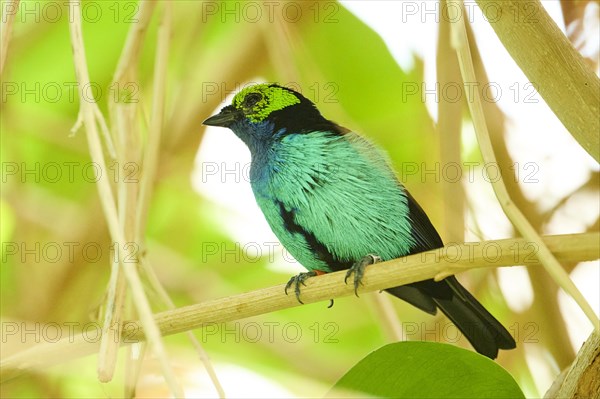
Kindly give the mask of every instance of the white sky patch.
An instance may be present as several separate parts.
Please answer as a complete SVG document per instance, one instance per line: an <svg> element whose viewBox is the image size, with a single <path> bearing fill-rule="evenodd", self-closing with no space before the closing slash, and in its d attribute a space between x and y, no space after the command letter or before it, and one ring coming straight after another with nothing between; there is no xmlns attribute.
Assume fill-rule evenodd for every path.
<svg viewBox="0 0 600 399"><path fill-rule="evenodd" d="M435 64L438 32L437 13L439 2L435 1L423 1L419 2L407 1L360 1L351 0L339 2L349 10L381 36L393 57L404 71L411 71L415 66L415 56L425 61L425 81L424 86L426 90L435 90L436 74ZM434 94L426 96L427 106L434 119L437 120L437 107Z"/></svg>
<svg viewBox="0 0 600 399"><path fill-rule="evenodd" d="M541 346L534 344L524 344L526 362L534 380L538 393L538 394L533 397L543 397L546 392L553 382L555 377L561 371L556 368L550 366L553 362L550 354Z"/></svg>
<svg viewBox="0 0 600 399"><path fill-rule="evenodd" d="M215 364L215 371L218 376L228 398L295 398L295 395L273 380L269 379L246 368L240 367L233 364ZM191 398L212 398L216 397L215 389L210 380L204 368L200 367L187 373L184 380L186 397Z"/></svg>
<svg viewBox="0 0 600 399"><path fill-rule="evenodd" d="M572 298L560 289L558 295L559 305L562 315L565 320L570 339L576 353L580 348L582 344L589 336L593 329L592 324ZM600 315L600 293L598 289L600 282L600 261L592 261L590 262L582 262L573 270L570 276L583 295L594 310L597 316Z"/></svg>
<svg viewBox="0 0 600 399"><path fill-rule="evenodd" d="M467 200L471 207L472 212L468 212L467 230L465 239L468 241L479 241L484 240L508 238L513 235L513 229L511 224L505 215L497 199L490 183L483 167L473 167L471 176L466 174L462 181L465 188ZM477 220L473 220L473 216L477 216Z"/></svg>
<svg viewBox="0 0 600 399"><path fill-rule="evenodd" d="M409 71L414 68L414 56L424 59L431 54L435 60L435 52L437 37L437 10L439 6L439 2L379 1L340 1L341 4L368 25L383 38L392 54L402 69ZM433 47L434 53L430 54Z"/></svg>
<svg viewBox="0 0 600 399"><path fill-rule="evenodd" d="M594 2L589 2L586 7L584 17L583 23L584 35L581 37L596 38L600 37L600 5ZM600 50L600 40L588 40L583 47L581 43L575 43L576 48L580 48L583 55L587 57L598 57ZM596 74L600 73L597 69Z"/></svg>
<svg viewBox="0 0 600 399"><path fill-rule="evenodd" d="M525 266L509 267L503 267L498 269L498 282L504 297L510 309L517 313L521 313L528 309L532 305L534 298L532 286Z"/></svg>
<svg viewBox="0 0 600 399"><path fill-rule="evenodd" d="M586 231L596 220L599 216L600 210L600 205L595 209L589 209L589 212L582 212L582 209L588 209L590 204L600 204L600 192L590 190L575 194L568 199L564 205L555 212L549 222L545 227L546 234L560 234L566 231L573 233L581 233Z"/></svg>

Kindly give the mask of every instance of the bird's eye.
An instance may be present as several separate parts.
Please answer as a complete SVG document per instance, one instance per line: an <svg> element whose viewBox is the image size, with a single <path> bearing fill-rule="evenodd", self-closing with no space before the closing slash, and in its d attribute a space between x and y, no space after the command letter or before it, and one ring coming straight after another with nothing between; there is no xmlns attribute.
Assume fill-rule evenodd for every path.
<svg viewBox="0 0 600 399"><path fill-rule="evenodd" d="M252 107L257 103L262 100L262 95L258 93L250 93L245 97L244 102L245 107L251 108Z"/></svg>

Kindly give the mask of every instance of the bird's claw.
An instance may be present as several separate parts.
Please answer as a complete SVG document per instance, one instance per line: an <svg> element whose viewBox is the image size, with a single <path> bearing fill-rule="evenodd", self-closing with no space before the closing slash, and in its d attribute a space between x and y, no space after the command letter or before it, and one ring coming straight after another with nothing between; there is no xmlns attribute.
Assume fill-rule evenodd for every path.
<svg viewBox="0 0 600 399"><path fill-rule="evenodd" d="M301 286L302 285L306 286L305 282L308 278L316 276L318 274L314 271L310 271L308 272L302 272L295 276L291 277L285 287L284 291L287 296L288 294L288 289L294 286L294 291L297 299L300 304L305 304L300 300Z"/></svg>
<svg viewBox="0 0 600 399"><path fill-rule="evenodd" d="M353 273L355 278L353 279L355 295L358 297L359 296L357 291L359 286L363 284L362 281L365 269L367 266L381 261L381 258L377 255L372 254L368 254L352 265L348 270L344 279L344 283L348 284L348 280Z"/></svg>

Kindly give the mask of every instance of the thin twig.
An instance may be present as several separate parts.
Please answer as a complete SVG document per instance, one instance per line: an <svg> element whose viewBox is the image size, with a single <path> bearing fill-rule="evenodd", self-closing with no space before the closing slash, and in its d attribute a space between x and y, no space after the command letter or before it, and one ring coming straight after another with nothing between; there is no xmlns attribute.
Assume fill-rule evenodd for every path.
<svg viewBox="0 0 600 399"><path fill-rule="evenodd" d="M395 311L395 309L389 296L377 295L370 294L369 297L372 307L377 313L379 317L378 318L381 322L381 328L391 342L401 341L403 337L403 331L402 326Z"/></svg>
<svg viewBox="0 0 600 399"><path fill-rule="evenodd" d="M540 259L545 268L559 286L575 300L586 315L595 329L600 329L600 321L592 308L570 278L568 274L558 262L550 250L546 247L538 234L516 205L512 201L502 179L494 179L491 183L497 198L505 213L518 231L528 240L538 245ZM453 4L451 11L461 10L462 17L454 16L452 24L452 43L457 52L462 76L465 83L477 81L468 43L464 16L466 15L462 0L448 0L449 4ZM470 90L467 86L465 91L482 155L486 163L497 164L496 159L485 120L479 90Z"/></svg>
<svg viewBox="0 0 600 399"><path fill-rule="evenodd" d="M142 242L151 195L153 190L158 162L161 138L164 122L166 95L167 76L172 18L172 11L170 2L165 2L163 12L158 30L154 77L154 92L152 105L151 120L149 125L148 140L144 154L143 171L140 186L140 195L135 218L135 236L136 242ZM189 332L188 337L198 353L200 359L203 363L212 382L220 398L224 398L225 394L207 354L193 334ZM158 293L163 302L172 310L176 307L156 276L152 268L142 259L141 263L147 274L153 287Z"/></svg>
<svg viewBox="0 0 600 399"><path fill-rule="evenodd" d="M126 360L126 365L124 387L124 396L127 398L135 398L136 388L146 352L147 348L146 342L140 342L142 343L135 344L128 347L128 352Z"/></svg>
<svg viewBox="0 0 600 399"><path fill-rule="evenodd" d="M116 151L112 139L111 135L105 120L95 100L89 105L93 108L93 113L96 119L96 122L100 125L100 129L109 155L112 160L117 158ZM69 137L74 137L79 129L83 126L83 119L81 109L80 110L76 122L70 130ZM89 99L83 99L82 97L82 101L89 101Z"/></svg>
<svg viewBox="0 0 600 399"><path fill-rule="evenodd" d="M436 127L439 141L441 168L454 165L458 168L458 176L463 176L461 158L461 138L463 101L449 101L446 97L444 88L460 80L460 71L456 54L453 50L450 41L450 21L445 16L447 12L447 6L445 1L440 1L439 19L438 46L436 55L438 98L438 121ZM442 182L444 217L444 239L448 242L463 242L465 235L465 194L461 178L456 182L446 177Z"/></svg>
<svg viewBox="0 0 600 399"><path fill-rule="evenodd" d="M220 398L226 398L225 392L220 382L208 355L196 337L191 331L187 331L186 333L190 341L196 350L200 359L204 365L211 380ZM157 293L162 302L171 310L176 309L175 303L172 300L156 275L153 268L145 258L142 257L141 264L147 276L151 286Z"/></svg>
<svg viewBox="0 0 600 399"><path fill-rule="evenodd" d="M97 103L94 103L94 112L97 121L100 127L101 132L108 152L111 159L116 159L117 157L115 148L113 143L111 134L103 115L98 106Z"/></svg>
<svg viewBox="0 0 600 399"><path fill-rule="evenodd" d="M82 34L80 8L80 1L76 0L71 0L71 5L70 10L72 13L69 20L69 24L75 68L77 78L80 101L80 109L77 120L76 127L85 124L89 150L92 160L100 170L97 185L102 206L107 222L111 237L119 237L120 233L114 196L109 182L106 164L104 158L100 141L94 113L92 103L86 99L83 91L83 87L88 87L90 82L84 48Z"/></svg>
<svg viewBox="0 0 600 399"><path fill-rule="evenodd" d="M121 333L121 324L122 320L121 316L125 297L126 287L124 276L118 261L113 261L111 270L111 274L107 291L104 313L104 320L102 329L101 342L98 356L97 367L98 379L102 382L107 382L111 380L113 375L117 359L119 337Z"/></svg>
<svg viewBox="0 0 600 399"><path fill-rule="evenodd" d="M576 354L572 347L565 322L558 305L557 291L561 288L554 283L551 276L542 268L527 268L536 300L523 314L519 314L519 318L535 315L540 326L540 339L544 340L549 351L559 367L563 368L570 363ZM505 139L506 117L495 102L484 101L482 105L494 151L500 170L508 170L514 163L513 157L509 153ZM528 221L538 231L543 224L537 206L523 195L522 189L517 178L513 178L509 175L504 180L511 199L522 212L527 215ZM478 84L482 87L486 87L490 82L486 71L470 24L466 24L467 36ZM563 263L563 267L570 273L568 265ZM599 229L590 229L594 231Z"/></svg>
<svg viewBox="0 0 600 399"><path fill-rule="evenodd" d="M135 17L136 22L128 33L127 37L114 74L113 81L118 84L123 84L128 70L137 64L137 60L141 51L143 40L147 31L153 12L157 2L153 1L146 1L140 0L138 3L138 10Z"/></svg>
<svg viewBox="0 0 600 399"><path fill-rule="evenodd" d="M359 293L376 291L477 268L499 267L525 264L532 267L539 264L538 253L535 244L521 238L508 239L455 245L381 263L366 269L363 281L364 285L359 287ZM299 306L294 295L284 295L284 284L167 311L153 315L164 336L192 330L207 325L237 320ZM86 338L93 330L84 335L71 335L55 343L42 343L4 359L0 363L0 383L14 378L26 371L46 367L97 352L99 344ZM547 236L543 237L545 245L563 262L596 260L600 257L600 233ZM309 279L302 289L302 300L306 304L354 295L354 287L343 283L345 270ZM122 345L136 343L144 339L144 332L139 321L125 322Z"/></svg>
<svg viewBox="0 0 600 399"><path fill-rule="evenodd" d="M114 339L120 334L126 293L124 272L117 262L117 267L111 267L111 275L106 298L105 315L101 340L101 347L98 359L98 379L102 382L108 382L112 380L116 365L118 348L118 339ZM119 228L123 233L127 245L133 242L128 215L129 209L134 206L135 187L130 184L125 184L124 178L120 174L120 166L136 159L130 155L133 146L128 142L133 135L131 117L123 105L116 108L117 112L115 120L118 147L117 158L117 172L119 176L117 190L117 204L119 224ZM118 262L118 253L122 250L121 245L117 243L115 249Z"/></svg>
<svg viewBox="0 0 600 399"><path fill-rule="evenodd" d="M7 57L8 51L9 42L12 35L12 28L16 14L17 14L20 0L12 0L7 4L3 6L4 12L2 20L2 25L0 29L0 76L3 76L5 62Z"/></svg>
<svg viewBox="0 0 600 399"><path fill-rule="evenodd" d="M171 27L171 3L165 2L157 37L157 48L155 61L154 82L154 90L152 102L151 120L148 129L148 141L144 151L143 164L143 172L141 176L139 201L135 221L135 232L136 240L140 243L144 231L150 199L154 184L159 154L162 133L164 121L167 77L167 68L169 56L169 47Z"/></svg>
<svg viewBox="0 0 600 399"><path fill-rule="evenodd" d="M128 142L137 133L132 130L136 110L121 101L121 89L125 84L119 81L111 83L110 87L116 87L117 93L109 98L109 109L114 133L112 137L98 106L94 111L103 133L112 142L113 136L118 146L117 153L111 156L117 161L115 168L118 178L118 210L119 228L123 233L126 240L115 244L115 251L121 252L125 246L135 245L138 241L129 232L129 209L135 210L135 204L132 200L134 193L131 186L135 179L131 179L126 185L123 174L124 165L131 161L136 162L138 157L131 157L132 149ZM124 304L126 291L122 289L115 289L124 285L125 274L122 268L112 268L109 287L108 287L105 310L106 311L101 340L100 352L98 358L98 377L100 381L107 382L112 379L117 361L118 340L114 339L114 333L120 333L121 329L123 306L110 306L115 303ZM141 31L145 33L151 12L144 20L144 26L139 28L140 21L139 16L147 10L154 10L154 3L149 8L141 5L136 14L136 22L129 31L126 43L130 45L125 47L120 57L119 62L121 74L137 65L136 58L132 55L131 44L135 42L137 47L141 46L139 42L144 36L137 33ZM135 41L131 37L136 37Z"/></svg>
<svg viewBox="0 0 600 399"><path fill-rule="evenodd" d="M84 98L83 87L88 87L90 83L83 41L81 25L81 4L79 0L71 0L69 9L72 13L70 16L69 23L76 74L79 85L80 105L92 160L97 164L102 173L98 180L98 187L101 201L112 239L119 246L123 246L125 242L123 233L119 227L117 212L112 191L108 180L108 176L98 132L94 110L91 102ZM118 251L118 257L126 278L131 289L136 307L149 342L157 357L163 359L167 358L166 352L162 343L160 332L154 320L152 312L136 270L136 263L125 263L122 259L134 258L130 245L125 245L124 251ZM181 388L176 382L173 371L170 367L163 367L163 373L173 394L178 397L183 397L183 392Z"/></svg>

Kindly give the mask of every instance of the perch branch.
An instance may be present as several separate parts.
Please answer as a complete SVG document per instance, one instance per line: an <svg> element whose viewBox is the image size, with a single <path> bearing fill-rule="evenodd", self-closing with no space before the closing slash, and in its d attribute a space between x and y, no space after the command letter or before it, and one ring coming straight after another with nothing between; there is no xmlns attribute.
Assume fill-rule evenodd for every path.
<svg viewBox="0 0 600 399"><path fill-rule="evenodd" d="M533 266L539 264L536 244L521 238L450 245L443 248L385 262L367 268L359 293L381 290L418 281L446 276L476 268L509 266L522 264ZM154 319L162 334L166 336L202 327L207 325L237 320L299 306L294 295L286 296L283 292L283 284L246 293L209 301L155 314ZM62 363L70 359L92 354L98 351L99 343L90 341L87 337L96 333L88 328L87 335L70 336L54 343L42 343L0 361L0 382L14 378L26 371ZM600 257L600 232L581 234L548 236L543 237L545 245L563 262L596 260ZM345 270L309 279L302 291L302 299L305 304L354 295L354 287L343 283ZM140 321L125 322L122 337L122 345L140 342L145 337Z"/></svg>

